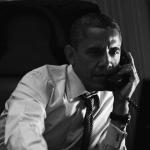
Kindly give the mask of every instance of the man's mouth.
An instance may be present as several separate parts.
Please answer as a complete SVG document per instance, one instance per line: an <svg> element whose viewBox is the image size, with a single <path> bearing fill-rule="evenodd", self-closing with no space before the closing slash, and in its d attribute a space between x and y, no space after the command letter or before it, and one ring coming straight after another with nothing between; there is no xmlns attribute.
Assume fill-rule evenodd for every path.
<svg viewBox="0 0 150 150"><path fill-rule="evenodd" d="M97 74L93 76L95 78L105 82L110 76L111 75L101 74Z"/></svg>

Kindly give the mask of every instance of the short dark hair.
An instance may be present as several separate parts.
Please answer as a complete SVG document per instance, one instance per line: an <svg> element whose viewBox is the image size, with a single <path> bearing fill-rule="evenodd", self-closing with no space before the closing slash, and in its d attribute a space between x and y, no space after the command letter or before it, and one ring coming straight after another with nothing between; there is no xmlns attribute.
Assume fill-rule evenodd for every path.
<svg viewBox="0 0 150 150"><path fill-rule="evenodd" d="M77 48L78 45L85 36L86 34L87 29L89 29L91 27L101 28L104 29L108 29L112 28L113 29L117 29L119 31L120 35L121 38L121 32L119 27L117 23L111 18L104 14L100 13L91 13L89 14L88 14L84 16L83 16L75 21L71 28L70 35L70 42L71 42L70 44L75 48Z"/></svg>

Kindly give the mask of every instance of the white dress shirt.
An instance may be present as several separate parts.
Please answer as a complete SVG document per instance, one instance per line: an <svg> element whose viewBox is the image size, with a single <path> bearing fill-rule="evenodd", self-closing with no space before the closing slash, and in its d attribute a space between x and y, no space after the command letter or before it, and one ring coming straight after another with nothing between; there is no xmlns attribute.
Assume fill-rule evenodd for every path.
<svg viewBox="0 0 150 150"><path fill-rule="evenodd" d="M26 74L18 84L18 85L6 103L6 107L0 118L0 150L6 149L6 145L8 150L80 150L80 146L83 132L83 120L85 115L86 109L82 99L79 96L87 91L80 80L74 72L71 65L54 66L50 65L45 65L30 72ZM112 110L114 98L112 92L104 91L98 91L99 101L95 103L93 130L92 137L89 146L89 150L95 149L104 150L115 150L113 149L126 150L125 142L125 138L127 134L125 131L122 131L110 123L109 115Z"/></svg>

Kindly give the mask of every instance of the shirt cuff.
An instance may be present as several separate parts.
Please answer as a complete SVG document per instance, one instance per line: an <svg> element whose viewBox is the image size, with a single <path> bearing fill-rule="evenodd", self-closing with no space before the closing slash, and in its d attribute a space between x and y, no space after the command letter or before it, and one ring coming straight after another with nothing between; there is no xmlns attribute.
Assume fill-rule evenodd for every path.
<svg viewBox="0 0 150 150"><path fill-rule="evenodd" d="M111 123L110 124L108 128L108 130L106 136L104 140L105 145L109 146L116 149L119 149L123 140L126 138L127 134L125 130L123 131L118 128Z"/></svg>

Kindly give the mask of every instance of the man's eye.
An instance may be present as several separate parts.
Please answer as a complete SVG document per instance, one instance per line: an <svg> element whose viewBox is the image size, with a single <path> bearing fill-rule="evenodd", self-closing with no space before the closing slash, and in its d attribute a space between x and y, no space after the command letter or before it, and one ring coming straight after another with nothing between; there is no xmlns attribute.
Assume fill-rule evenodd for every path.
<svg viewBox="0 0 150 150"><path fill-rule="evenodd" d="M113 50L109 52L111 56L116 56L114 55L120 54L120 51L118 50Z"/></svg>
<svg viewBox="0 0 150 150"><path fill-rule="evenodd" d="M90 51L89 50L89 54L96 55L102 55L103 53L103 51L99 49L94 49Z"/></svg>
<svg viewBox="0 0 150 150"><path fill-rule="evenodd" d="M89 53L95 54L98 54L100 52L98 50L94 50Z"/></svg>

